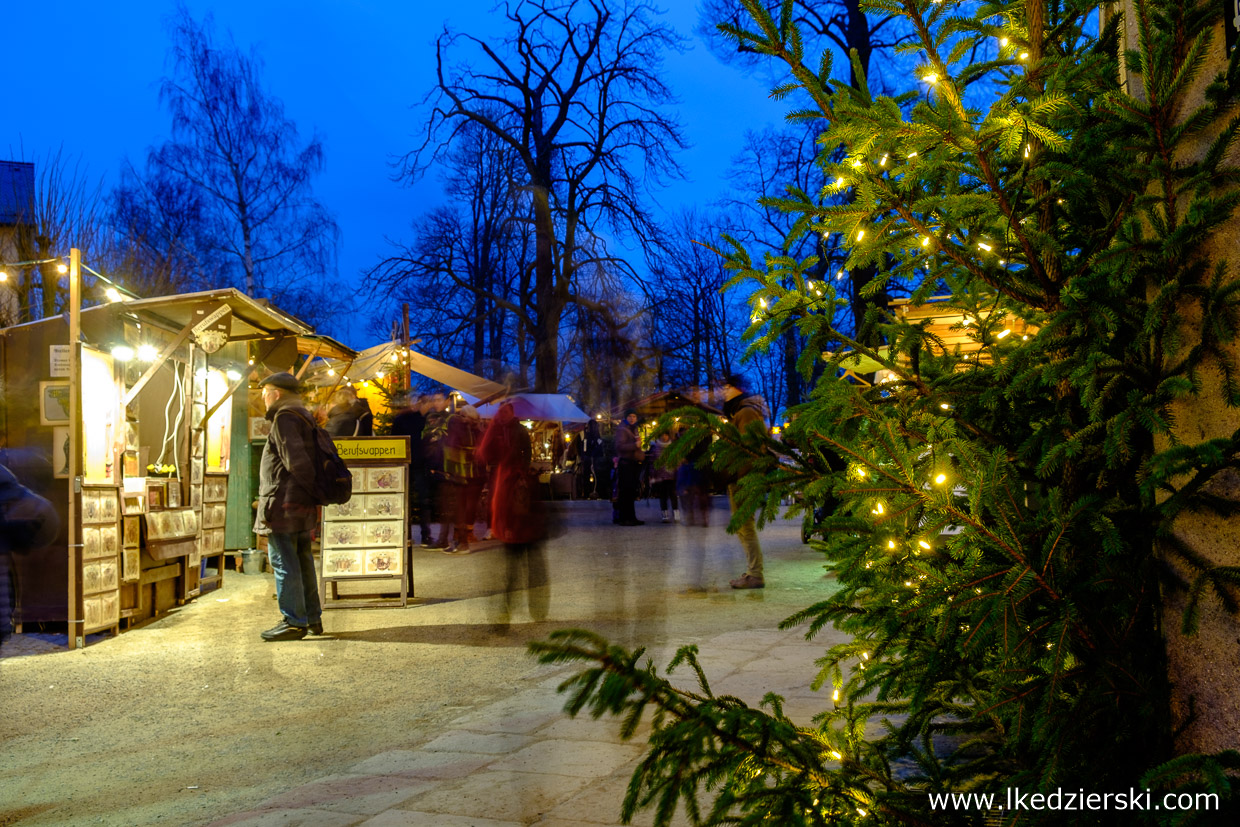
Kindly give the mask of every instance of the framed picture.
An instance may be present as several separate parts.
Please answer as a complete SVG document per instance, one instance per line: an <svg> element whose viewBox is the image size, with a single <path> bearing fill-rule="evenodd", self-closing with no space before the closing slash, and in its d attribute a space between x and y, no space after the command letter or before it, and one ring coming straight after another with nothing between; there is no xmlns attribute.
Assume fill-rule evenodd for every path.
<svg viewBox="0 0 1240 827"><path fill-rule="evenodd" d="M101 553L105 555L115 555L119 549L118 527L114 524L113 525L105 526L100 529L100 537Z"/></svg>
<svg viewBox="0 0 1240 827"><path fill-rule="evenodd" d="M101 550L101 545L100 530L97 528L85 528L82 530L83 546L83 559L88 559L100 556Z"/></svg>
<svg viewBox="0 0 1240 827"><path fill-rule="evenodd" d="M203 500L203 486L200 484L191 484L190 489L190 506L196 509L201 507Z"/></svg>
<svg viewBox="0 0 1240 827"><path fill-rule="evenodd" d="M374 518L404 518L405 494L370 494L365 497L366 502L365 509L366 516Z"/></svg>
<svg viewBox="0 0 1240 827"><path fill-rule="evenodd" d="M137 548L141 545L140 538L140 517L136 515L130 516L123 516L123 546L127 548Z"/></svg>
<svg viewBox="0 0 1240 827"><path fill-rule="evenodd" d="M179 508L181 505L181 484L179 479L171 479L168 482L165 494L166 507L170 508Z"/></svg>
<svg viewBox="0 0 1240 827"><path fill-rule="evenodd" d="M361 550L339 549L329 549L323 553L323 572L325 577L332 577L354 575L363 574L363 565L362 554Z"/></svg>
<svg viewBox="0 0 1240 827"><path fill-rule="evenodd" d="M369 522L365 523L364 542L366 546L393 546L402 544L404 537L404 521L388 520Z"/></svg>
<svg viewBox="0 0 1240 827"><path fill-rule="evenodd" d="M69 444L70 430L68 426L58 426L53 428L53 439L52 456L54 477L66 479L69 477L69 466L70 448Z"/></svg>
<svg viewBox="0 0 1240 827"><path fill-rule="evenodd" d="M355 497L341 504L332 504L325 506L324 515L327 520L341 519L359 519L364 516L363 512L362 497Z"/></svg>
<svg viewBox="0 0 1240 827"><path fill-rule="evenodd" d="M69 422L69 383L57 381L40 381L39 386L40 418L40 425L54 425Z"/></svg>
<svg viewBox="0 0 1240 827"><path fill-rule="evenodd" d="M125 515L140 515L146 512L144 495L126 493L122 495L122 513Z"/></svg>
<svg viewBox="0 0 1240 827"><path fill-rule="evenodd" d="M249 417L249 437L250 441L264 440L269 436L271 423L264 417Z"/></svg>
<svg viewBox="0 0 1240 827"><path fill-rule="evenodd" d="M127 450L123 456L123 473L126 478L132 478L141 476L137 450Z"/></svg>
<svg viewBox="0 0 1240 827"><path fill-rule="evenodd" d="M386 574L397 575L401 573L401 549L391 549L367 550L365 554L364 574Z"/></svg>
<svg viewBox="0 0 1240 827"><path fill-rule="evenodd" d="M191 484L201 484L203 481L204 465L204 459L200 457L191 459L191 467L190 480Z"/></svg>
<svg viewBox="0 0 1240 827"><path fill-rule="evenodd" d="M368 491L375 493L400 492L405 491L405 478L406 466L398 467L376 468L367 469L368 477Z"/></svg>
<svg viewBox="0 0 1240 827"><path fill-rule="evenodd" d="M114 523L118 515L117 495L116 491L110 489L106 489L99 492L99 511L101 521L105 522Z"/></svg>
<svg viewBox="0 0 1240 827"><path fill-rule="evenodd" d="M84 489L81 495L81 521L84 523L94 523L99 521L99 493L92 489Z"/></svg>
<svg viewBox="0 0 1240 827"><path fill-rule="evenodd" d="M165 498L166 486L163 481L147 481L146 494L148 506L149 510L162 510L165 506Z"/></svg>

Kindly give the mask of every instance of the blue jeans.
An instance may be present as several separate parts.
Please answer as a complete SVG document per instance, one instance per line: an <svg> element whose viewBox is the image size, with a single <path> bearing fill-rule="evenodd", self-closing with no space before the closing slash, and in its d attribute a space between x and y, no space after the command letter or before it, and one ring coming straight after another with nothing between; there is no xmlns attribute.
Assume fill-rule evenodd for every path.
<svg viewBox="0 0 1240 827"><path fill-rule="evenodd" d="M311 548L312 531L292 533L271 533L268 538L269 559L274 573L278 605L283 616L288 625L302 628L321 623L322 609L318 592L317 579Z"/></svg>

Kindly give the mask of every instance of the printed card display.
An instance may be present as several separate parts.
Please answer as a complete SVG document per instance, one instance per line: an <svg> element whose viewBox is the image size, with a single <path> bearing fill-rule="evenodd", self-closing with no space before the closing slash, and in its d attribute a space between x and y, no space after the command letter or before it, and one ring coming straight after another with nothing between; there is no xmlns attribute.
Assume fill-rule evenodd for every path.
<svg viewBox="0 0 1240 827"><path fill-rule="evenodd" d="M366 550L365 555L365 574L387 574L396 575L401 573L401 549L382 549Z"/></svg>
<svg viewBox="0 0 1240 827"><path fill-rule="evenodd" d="M377 521L365 523L364 542L365 546L390 546L402 544L404 531L404 522L399 520Z"/></svg>
<svg viewBox="0 0 1240 827"><path fill-rule="evenodd" d="M324 567L324 576L331 577L354 575L359 575L363 573L362 550L346 549L329 549L323 553Z"/></svg>
<svg viewBox="0 0 1240 827"><path fill-rule="evenodd" d="M325 506L325 518L329 520L344 519L360 519L365 516L364 501L363 496L357 496L344 503Z"/></svg>
<svg viewBox="0 0 1240 827"><path fill-rule="evenodd" d="M368 494L365 499L365 512L368 517L390 518L403 519L406 499L406 494Z"/></svg>
<svg viewBox="0 0 1240 827"><path fill-rule="evenodd" d="M405 466L391 468L367 468L368 478L367 490L373 493L387 493L405 490Z"/></svg>

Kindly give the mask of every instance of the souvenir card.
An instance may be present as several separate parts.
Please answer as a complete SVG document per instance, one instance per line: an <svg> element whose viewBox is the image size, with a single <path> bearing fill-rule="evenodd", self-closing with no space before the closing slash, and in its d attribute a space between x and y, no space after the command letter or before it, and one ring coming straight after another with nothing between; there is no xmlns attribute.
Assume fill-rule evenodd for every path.
<svg viewBox="0 0 1240 827"><path fill-rule="evenodd" d="M193 536L198 534L199 530L199 519L197 511L187 509L181 511L183 523L184 534L187 536ZM216 507L221 511L221 527L223 523L222 519L224 507L222 504Z"/></svg>
<svg viewBox="0 0 1240 827"><path fill-rule="evenodd" d="M364 574L388 574L395 575L401 573L401 549L388 549L366 550Z"/></svg>
<svg viewBox="0 0 1240 827"><path fill-rule="evenodd" d="M360 545L362 541L362 523L340 522L338 523L329 523L325 528L326 546L347 546Z"/></svg>
<svg viewBox="0 0 1240 827"><path fill-rule="evenodd" d="M181 505L181 483L179 479L171 479L168 483L165 497L168 508L179 508Z"/></svg>
<svg viewBox="0 0 1240 827"><path fill-rule="evenodd" d="M366 498L366 515L370 517L391 518L403 519L405 507L406 497L404 493L398 494L369 494Z"/></svg>
<svg viewBox="0 0 1240 827"><path fill-rule="evenodd" d="M100 519L105 522L114 522L118 516L117 493L112 490L99 491L99 509Z"/></svg>
<svg viewBox="0 0 1240 827"><path fill-rule="evenodd" d="M115 559L111 559L105 558L99 562L99 583L101 589L106 589L115 590L119 586L117 564Z"/></svg>
<svg viewBox="0 0 1240 827"><path fill-rule="evenodd" d="M407 469L403 466L386 468L368 468L368 491L376 493L399 492L405 491L405 473Z"/></svg>
<svg viewBox="0 0 1240 827"><path fill-rule="evenodd" d="M101 548L100 530L97 528L89 527L83 529L83 559L90 559L100 556Z"/></svg>
<svg viewBox="0 0 1240 827"><path fill-rule="evenodd" d="M84 615L84 625L87 630L93 630L103 626L103 602L102 595L88 598L83 601Z"/></svg>
<svg viewBox="0 0 1240 827"><path fill-rule="evenodd" d="M92 593L101 590L101 561L91 561L82 566L82 588L84 593Z"/></svg>
<svg viewBox="0 0 1240 827"><path fill-rule="evenodd" d="M366 468L358 468L351 469L352 493L364 492L366 490L368 477Z"/></svg>
<svg viewBox="0 0 1240 827"><path fill-rule="evenodd" d="M358 519L364 517L364 497L357 496L344 503L327 505L325 508L324 516L329 520L336 519Z"/></svg>
<svg viewBox="0 0 1240 827"><path fill-rule="evenodd" d="M369 522L365 523L365 546L390 546L402 544L404 537L404 521L391 520Z"/></svg>
<svg viewBox="0 0 1240 827"><path fill-rule="evenodd" d="M203 486L198 484L191 484L190 489L190 506L195 509L197 509L202 505L203 499Z"/></svg>
<svg viewBox="0 0 1240 827"><path fill-rule="evenodd" d="M119 621L119 595L114 591L101 595L99 599L100 607L100 623L105 626L110 625L116 625Z"/></svg>
<svg viewBox="0 0 1240 827"><path fill-rule="evenodd" d="M93 489L87 489L82 492L81 499L82 523L94 523L99 521L100 515L100 511L99 492Z"/></svg>
<svg viewBox="0 0 1240 827"><path fill-rule="evenodd" d="M119 534L117 524L105 526L100 529L100 536L101 554L115 556L119 549Z"/></svg>
<svg viewBox="0 0 1240 827"><path fill-rule="evenodd" d="M135 547L133 548L123 548L121 554L121 580L127 582L139 580L140 574L140 550Z"/></svg>
<svg viewBox="0 0 1240 827"><path fill-rule="evenodd" d="M138 515L123 517L123 546L129 548L138 548L141 544L141 538L140 527L141 521Z"/></svg>
<svg viewBox="0 0 1240 827"><path fill-rule="evenodd" d="M345 549L329 549L323 553L324 567L324 577L330 577L363 574L363 556L361 550Z"/></svg>

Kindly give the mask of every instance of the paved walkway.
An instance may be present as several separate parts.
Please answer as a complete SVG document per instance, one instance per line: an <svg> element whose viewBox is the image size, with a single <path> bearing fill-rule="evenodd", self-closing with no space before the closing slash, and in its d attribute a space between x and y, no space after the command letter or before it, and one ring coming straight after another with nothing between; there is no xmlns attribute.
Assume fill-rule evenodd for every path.
<svg viewBox="0 0 1240 827"><path fill-rule="evenodd" d="M454 720L451 727L411 749L382 752L351 767L344 773L325 777L268 800L253 809L216 821L214 825L329 827L485 827L619 825L621 802L649 731L645 726L627 743L618 737L619 723L613 719L594 720L584 713L575 720L562 711L565 698L554 689L574 669L565 667L533 686ZM801 631L758 630L726 632L700 644L701 659L716 694L734 694L754 706L769 691L785 696L788 716L807 723L823 706L823 697L807 687L823 644L804 642ZM651 825L650 813L638 813L632 824ZM656 666L666 664L668 652L653 653ZM674 824L688 824L679 813Z"/></svg>

